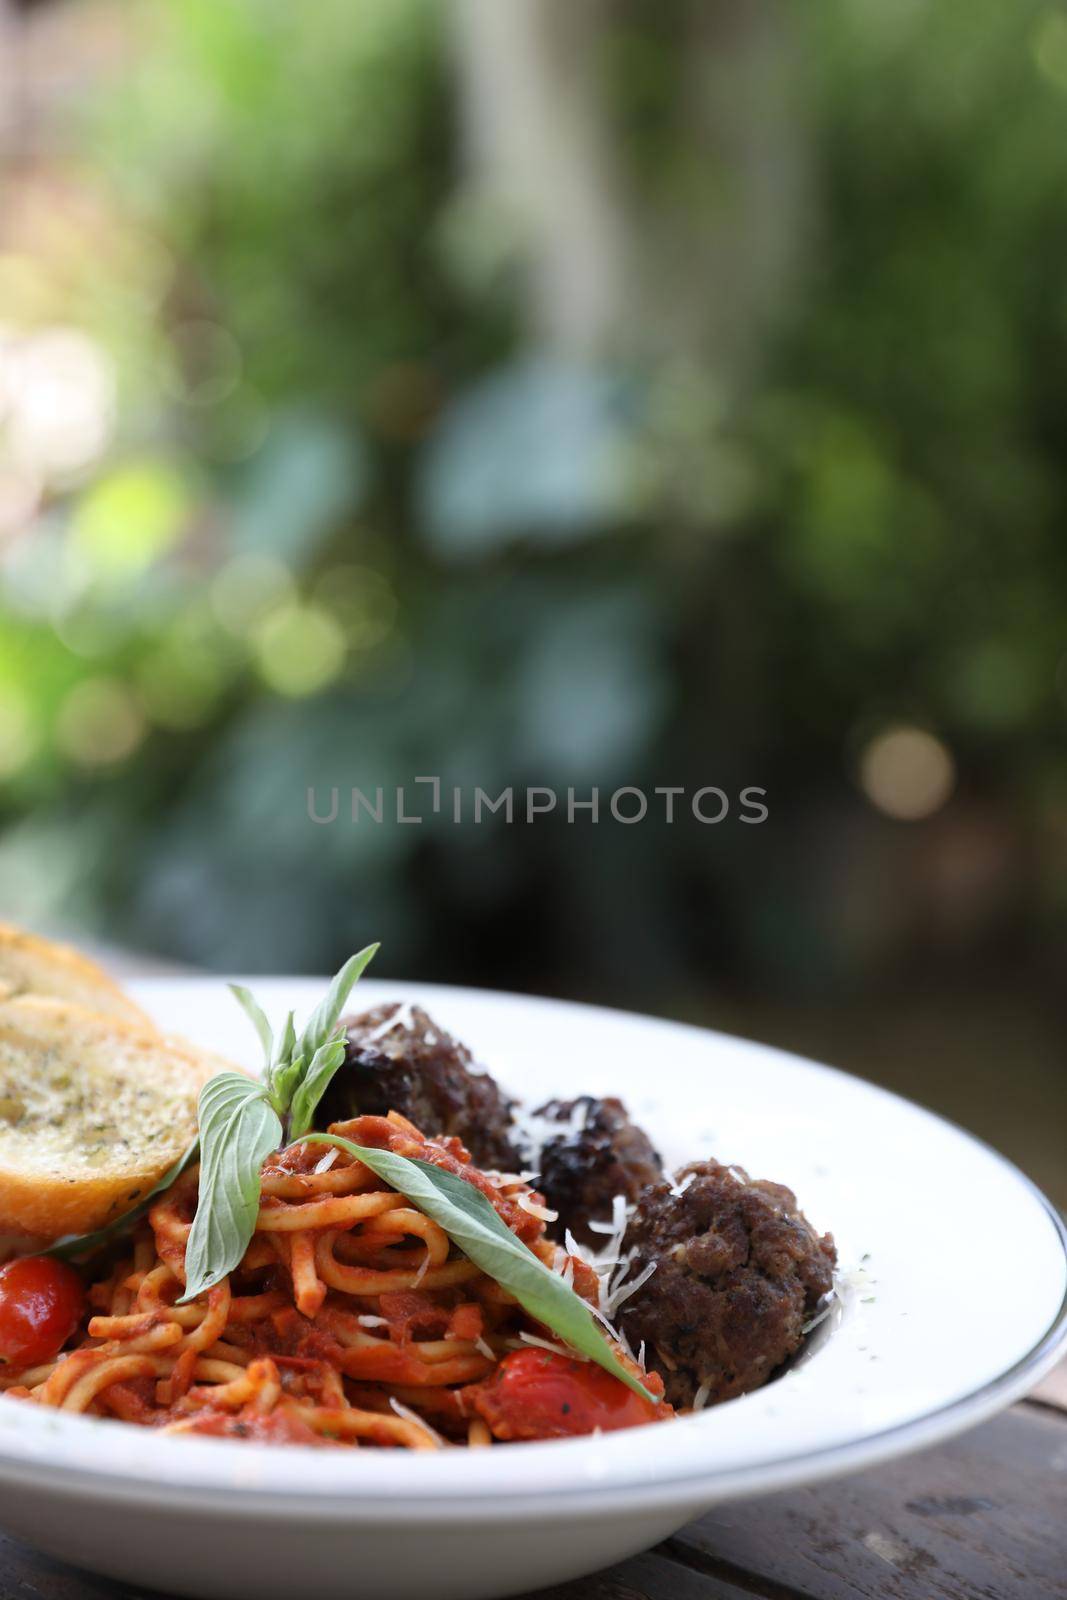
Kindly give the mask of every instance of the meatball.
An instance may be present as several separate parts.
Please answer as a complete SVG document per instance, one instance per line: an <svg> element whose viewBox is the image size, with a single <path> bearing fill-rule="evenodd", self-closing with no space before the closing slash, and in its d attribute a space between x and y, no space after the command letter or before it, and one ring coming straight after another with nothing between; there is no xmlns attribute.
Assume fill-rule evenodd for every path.
<svg viewBox="0 0 1067 1600"><path fill-rule="evenodd" d="M524 1166L538 1171L538 1186L549 1206L560 1214L553 1231L561 1237L568 1228L580 1242L593 1246L604 1244L603 1236L589 1226L591 1221L611 1219L614 1196L621 1195L633 1205L649 1186L663 1180L662 1161L642 1130L631 1123L621 1100L584 1096L570 1101L550 1100L535 1110L520 1128L519 1146Z"/></svg>
<svg viewBox="0 0 1067 1600"><path fill-rule="evenodd" d="M323 1127L364 1114L385 1115L392 1109L404 1115L427 1136L450 1135L460 1139L478 1167L512 1171L520 1159L510 1139L512 1105L491 1076L473 1068L470 1051L440 1028L418 1007L390 1003L346 1020L346 1057L317 1108L316 1125Z"/></svg>
<svg viewBox="0 0 1067 1600"><path fill-rule="evenodd" d="M683 1167L674 1186L663 1182L647 1193L637 1207L624 1238L624 1250L633 1251L631 1276L654 1263L656 1271L621 1306L618 1322L635 1351L644 1341L648 1364L663 1376L668 1400L677 1406L726 1400L759 1387L800 1347L804 1324L830 1289L836 1252L831 1235L816 1236L788 1187L749 1179L742 1170L710 1160Z"/></svg>

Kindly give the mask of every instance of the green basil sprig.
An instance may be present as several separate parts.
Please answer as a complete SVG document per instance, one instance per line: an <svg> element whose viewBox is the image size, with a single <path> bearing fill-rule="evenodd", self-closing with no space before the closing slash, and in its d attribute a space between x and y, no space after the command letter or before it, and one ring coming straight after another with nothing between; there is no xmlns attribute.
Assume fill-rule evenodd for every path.
<svg viewBox="0 0 1067 1600"><path fill-rule="evenodd" d="M375 943L353 956L338 973L298 1039L292 1011L276 1039L262 1009L247 989L231 984L231 989L254 1024L264 1050L266 1072L263 1080L251 1080L236 1072L218 1074L206 1083L199 1096L198 1114L201 1156L197 1209L186 1249L186 1291L180 1303L185 1303L214 1286L240 1263L253 1235L260 1200L262 1163L269 1153L308 1131L317 1104L344 1058L345 1042L337 1021L351 991L379 947Z"/></svg>
<svg viewBox="0 0 1067 1600"><path fill-rule="evenodd" d="M198 1204L186 1251L186 1289L181 1304L210 1289L240 1263L254 1232L260 1200L262 1162L272 1149L298 1139L337 1146L359 1160L435 1222L476 1266L510 1292L534 1319L550 1329L576 1353L588 1357L647 1400L655 1399L619 1360L586 1303L509 1230L484 1194L476 1186L432 1164L380 1149L357 1145L338 1135L309 1132L315 1108L344 1057L344 1038L335 1030L349 992L377 950L376 944L354 955L337 976L298 1039L291 1012L276 1039L260 1005L245 988L230 986L257 1029L267 1062L265 1079L255 1082L236 1072L221 1073L206 1083L199 1100L201 1163Z"/></svg>
<svg viewBox="0 0 1067 1600"><path fill-rule="evenodd" d="M361 1146L333 1133L305 1134L305 1142L336 1145L364 1164L440 1226L471 1261L512 1295L536 1321L548 1327L576 1352L589 1358L648 1400L655 1398L621 1363L588 1307L559 1274L544 1265L507 1226L482 1191L460 1177L430 1163L385 1150Z"/></svg>

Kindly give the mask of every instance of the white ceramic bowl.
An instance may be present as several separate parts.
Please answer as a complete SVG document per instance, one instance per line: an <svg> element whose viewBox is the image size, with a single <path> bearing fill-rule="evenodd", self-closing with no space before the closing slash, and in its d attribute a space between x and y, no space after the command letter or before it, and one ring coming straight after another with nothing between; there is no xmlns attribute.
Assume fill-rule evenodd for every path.
<svg viewBox="0 0 1067 1600"><path fill-rule="evenodd" d="M304 1451L193 1437L162 1437L132 1426L0 1402L0 1523L42 1549L99 1572L180 1595L288 1600L296 1593L395 1600L432 1591L437 1600L514 1594L585 1573L662 1539L711 1504L848 1472L926 1446L983 1419L1026 1392L1067 1346L1067 1234L1051 1206L1019 1172L993 1151L929 1112L833 1069L719 1034L617 1012L479 991L366 982L357 991L361 1006L392 998L417 999L514 1092L533 1101L551 1094L619 1094L672 1165L711 1154L792 1186L816 1227L834 1231L845 1281L842 1302L812 1336L801 1360L763 1390L691 1418L599 1438L435 1454ZM133 992L159 1022L252 1065L257 1054L250 1028L220 979L140 982ZM318 981L249 980L275 1021L292 1005L303 1015L323 992Z"/></svg>

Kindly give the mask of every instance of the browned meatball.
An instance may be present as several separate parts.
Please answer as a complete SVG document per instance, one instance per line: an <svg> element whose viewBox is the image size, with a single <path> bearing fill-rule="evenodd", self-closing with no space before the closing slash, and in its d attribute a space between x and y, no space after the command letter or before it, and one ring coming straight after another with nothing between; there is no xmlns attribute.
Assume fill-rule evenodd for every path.
<svg viewBox="0 0 1067 1600"><path fill-rule="evenodd" d="M706 1160L683 1168L674 1187L663 1182L645 1195L631 1219L623 1246L633 1250L632 1276L653 1262L656 1271L622 1306L618 1321L635 1351L644 1341L647 1362L664 1377L668 1401L687 1407L702 1388L709 1403L724 1400L760 1387L799 1347L804 1324L830 1289L836 1252L831 1235L818 1237L799 1209L793 1192L778 1184L750 1180L741 1169Z"/></svg>
<svg viewBox="0 0 1067 1600"><path fill-rule="evenodd" d="M362 1114L385 1115L392 1109L404 1115L427 1136L450 1135L460 1138L479 1167L512 1171L520 1160L509 1138L512 1103L488 1074L473 1069L470 1051L440 1028L421 1008L390 1003L345 1020L347 1038L346 1057L318 1107L315 1126L324 1127Z"/></svg>
<svg viewBox="0 0 1067 1600"><path fill-rule="evenodd" d="M662 1161L642 1130L631 1123L621 1100L585 1096L571 1100L546 1102L520 1124L519 1145L524 1166L538 1171L538 1186L549 1206L559 1213L558 1222L549 1229L560 1239L568 1228L579 1241L596 1247L604 1244L604 1236L589 1227L590 1221L611 1221L614 1196L621 1195L632 1205L648 1187L663 1179Z"/></svg>

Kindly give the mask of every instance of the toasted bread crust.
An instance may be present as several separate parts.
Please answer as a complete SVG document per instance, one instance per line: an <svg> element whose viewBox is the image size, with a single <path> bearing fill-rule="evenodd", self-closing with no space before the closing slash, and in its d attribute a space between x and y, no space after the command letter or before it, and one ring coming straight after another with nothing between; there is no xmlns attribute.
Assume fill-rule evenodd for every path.
<svg viewBox="0 0 1067 1600"><path fill-rule="evenodd" d="M195 1133L197 1096L202 1083L219 1070L219 1060L179 1041L162 1039L149 1022L131 1022L64 1001L24 995L0 1004L0 1233L49 1238L97 1229L134 1207L184 1152Z"/></svg>
<svg viewBox="0 0 1067 1600"><path fill-rule="evenodd" d="M0 923L0 1000L31 994L46 996L86 1006L99 1012L151 1027L148 1017L99 966L69 946L50 941L10 925Z"/></svg>

